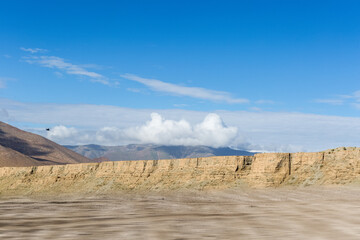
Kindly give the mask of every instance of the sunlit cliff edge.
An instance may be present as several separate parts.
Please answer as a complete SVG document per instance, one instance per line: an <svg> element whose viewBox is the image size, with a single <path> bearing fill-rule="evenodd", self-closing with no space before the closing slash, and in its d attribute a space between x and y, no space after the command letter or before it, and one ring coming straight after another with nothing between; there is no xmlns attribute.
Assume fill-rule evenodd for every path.
<svg viewBox="0 0 360 240"><path fill-rule="evenodd" d="M125 191L192 189L224 189L242 186L255 187L275 187L293 185L300 186L342 184L360 184L360 148L338 148L321 152L309 153L264 153L251 156L233 156L198 158L162 160L130 161L73 164L65 165L22 167L6 167L0 168L0 195L10 195L15 194L29 195L41 193L46 194L71 193L107 193Z"/></svg>

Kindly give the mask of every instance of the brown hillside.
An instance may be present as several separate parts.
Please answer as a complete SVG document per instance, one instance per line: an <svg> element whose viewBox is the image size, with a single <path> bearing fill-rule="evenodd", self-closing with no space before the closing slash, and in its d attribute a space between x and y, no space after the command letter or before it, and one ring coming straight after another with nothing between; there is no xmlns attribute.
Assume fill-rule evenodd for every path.
<svg viewBox="0 0 360 240"><path fill-rule="evenodd" d="M41 165L39 162L31 158L11 149L0 145L0 166L16 167L25 166L37 166Z"/></svg>
<svg viewBox="0 0 360 240"><path fill-rule="evenodd" d="M29 166L29 164L34 165L48 165L61 164L82 163L91 162L93 161L76 153L45 138L38 135L27 132L11 126L0 121L0 146L2 146L1 151L0 167L5 166L22 166ZM8 149L14 150L12 152ZM18 154L14 153L18 151ZM12 163L13 161L17 163Z"/></svg>

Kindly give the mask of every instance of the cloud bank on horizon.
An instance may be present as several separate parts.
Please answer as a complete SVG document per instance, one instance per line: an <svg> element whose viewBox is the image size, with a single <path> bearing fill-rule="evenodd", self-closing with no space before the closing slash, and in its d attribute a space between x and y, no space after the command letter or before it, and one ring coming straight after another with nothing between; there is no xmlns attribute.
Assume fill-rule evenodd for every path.
<svg viewBox="0 0 360 240"><path fill-rule="evenodd" d="M81 144L122 145L134 143L155 143L169 145L185 144L192 145L201 144L215 146L228 146L240 149L249 150L282 151L288 152L303 151L318 151L341 146L356 146L360 140L360 118L354 117L345 117L298 113L276 112L224 111L214 111L214 115L207 112L174 109L135 109L112 106L75 104L35 104L18 102L4 99L0 99L0 121L8 122L18 127L50 138L61 144L77 145ZM48 127L52 128L50 132L45 131Z"/></svg>
<svg viewBox="0 0 360 240"><path fill-rule="evenodd" d="M146 144L171 145L178 145L191 146L202 145L214 147L226 147L231 145L237 135L238 127L227 127L223 122L219 115L215 114L208 114L203 121L192 126L189 122L184 119L178 121L165 119L159 113L151 113L151 120L142 125L124 129L120 129L116 127L104 127L91 134L87 132L81 132L74 128L61 125L53 127L46 135L51 140L68 144L91 143L110 145L122 145L131 143Z"/></svg>

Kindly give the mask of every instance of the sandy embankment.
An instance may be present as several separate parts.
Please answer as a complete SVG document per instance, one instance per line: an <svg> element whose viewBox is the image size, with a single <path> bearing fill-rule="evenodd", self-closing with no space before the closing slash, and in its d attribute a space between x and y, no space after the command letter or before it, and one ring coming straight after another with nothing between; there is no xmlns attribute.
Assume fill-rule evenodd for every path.
<svg viewBox="0 0 360 240"><path fill-rule="evenodd" d="M257 154L253 157L235 156L216 157L185 159L138 161L128 161L93 163L48 166L0 168L0 196L15 195L34 195L85 194L108 193L124 191L169 190L189 189L193 190L226 189L246 186L254 188L288 186L328 185L341 184L358 184L360 179L360 148L341 148L315 153L275 153Z"/></svg>

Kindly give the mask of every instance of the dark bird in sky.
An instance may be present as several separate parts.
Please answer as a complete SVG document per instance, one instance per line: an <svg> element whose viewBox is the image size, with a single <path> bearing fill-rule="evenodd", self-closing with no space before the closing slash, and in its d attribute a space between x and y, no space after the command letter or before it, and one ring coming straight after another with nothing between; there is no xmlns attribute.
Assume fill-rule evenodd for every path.
<svg viewBox="0 0 360 240"><path fill-rule="evenodd" d="M50 131L50 128L46 128L46 131Z"/></svg>

